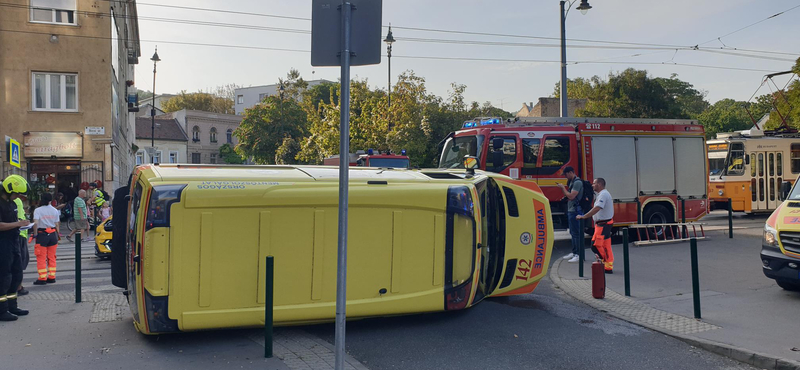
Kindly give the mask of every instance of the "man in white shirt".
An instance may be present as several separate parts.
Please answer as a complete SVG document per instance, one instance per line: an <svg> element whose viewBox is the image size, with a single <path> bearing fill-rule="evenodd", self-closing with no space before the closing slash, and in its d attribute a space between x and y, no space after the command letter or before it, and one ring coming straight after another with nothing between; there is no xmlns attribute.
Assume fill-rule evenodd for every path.
<svg viewBox="0 0 800 370"><path fill-rule="evenodd" d="M606 183L603 178L596 178L592 184L592 187L595 193L595 199L593 208L583 216L578 216L577 219L585 219L592 217L595 224L592 249L596 255L604 264L605 272L609 274L613 273L613 251L611 247L611 237L613 225L613 219L614 213L613 200L609 192L605 189Z"/></svg>
<svg viewBox="0 0 800 370"><path fill-rule="evenodd" d="M41 200L41 206L35 209L33 217L34 219L34 228L36 244L34 249L37 262L38 279L32 284L37 285L43 285L47 283L55 283L56 271L56 251L59 239L60 213L51 203L52 199L52 194L48 193L43 193Z"/></svg>

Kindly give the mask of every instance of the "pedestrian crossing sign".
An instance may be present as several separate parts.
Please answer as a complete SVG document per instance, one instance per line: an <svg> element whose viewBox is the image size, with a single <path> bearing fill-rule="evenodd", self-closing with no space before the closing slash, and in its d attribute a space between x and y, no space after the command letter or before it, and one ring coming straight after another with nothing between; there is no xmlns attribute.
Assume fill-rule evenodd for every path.
<svg viewBox="0 0 800 370"><path fill-rule="evenodd" d="M12 139L9 140L9 145L8 149L9 157L8 162L13 166L19 168L21 167L21 160L20 147L19 142Z"/></svg>

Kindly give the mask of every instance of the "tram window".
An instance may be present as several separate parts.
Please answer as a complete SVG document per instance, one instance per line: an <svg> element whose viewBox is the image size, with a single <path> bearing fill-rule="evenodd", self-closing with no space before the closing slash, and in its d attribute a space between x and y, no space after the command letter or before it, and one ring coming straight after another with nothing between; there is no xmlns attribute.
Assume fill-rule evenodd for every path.
<svg viewBox="0 0 800 370"><path fill-rule="evenodd" d="M764 160L763 155L764 154L760 153L758 155L758 176L760 177L764 176Z"/></svg>
<svg viewBox="0 0 800 370"><path fill-rule="evenodd" d="M770 178L769 181L769 199L770 201L774 201L775 199L775 180L774 178Z"/></svg>
<svg viewBox="0 0 800 370"><path fill-rule="evenodd" d="M759 201L763 201L765 200L764 193L764 180L765 179L761 178L759 180L759 190L758 188L759 196Z"/></svg>
<svg viewBox="0 0 800 370"><path fill-rule="evenodd" d="M777 166L777 176L781 176L783 175L782 170L783 164L782 157L782 153L777 153L776 156L777 156L776 160Z"/></svg>
<svg viewBox="0 0 800 370"><path fill-rule="evenodd" d="M751 161L750 159L751 176L754 177L756 176L756 154L752 153L750 156ZM752 200L755 201L755 199Z"/></svg>
<svg viewBox="0 0 800 370"><path fill-rule="evenodd" d="M754 178L751 179L751 184L750 186L752 198L752 202L756 202L757 200L757 192L756 179ZM755 162L750 162L753 163Z"/></svg>
<svg viewBox="0 0 800 370"><path fill-rule="evenodd" d="M769 153L768 156L768 164L769 176L775 176L775 170L774 153Z"/></svg>
<svg viewBox="0 0 800 370"><path fill-rule="evenodd" d="M728 163L727 175L733 176L744 175L744 148L742 143L731 143L730 148Z"/></svg>
<svg viewBox="0 0 800 370"><path fill-rule="evenodd" d="M800 173L800 143L792 143L791 146L791 154L790 158L791 164L791 169L792 173Z"/></svg>

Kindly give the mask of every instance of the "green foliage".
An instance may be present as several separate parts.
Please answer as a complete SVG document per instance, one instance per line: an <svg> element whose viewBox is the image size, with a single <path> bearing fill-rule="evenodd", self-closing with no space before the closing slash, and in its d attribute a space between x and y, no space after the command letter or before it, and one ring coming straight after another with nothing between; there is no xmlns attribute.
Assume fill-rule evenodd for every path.
<svg viewBox="0 0 800 370"><path fill-rule="evenodd" d="M240 155L236 153L234 149L231 145L226 143L221 146L219 151L219 155L222 160L227 164L240 164L244 163L244 159Z"/></svg>
<svg viewBox="0 0 800 370"><path fill-rule="evenodd" d="M782 115L786 122L791 128L800 129L800 80L794 80L782 94L775 93L774 98L776 110L770 115L770 119L766 125L768 129L776 129L782 125ZM799 57L792 69L794 73L800 76L800 59ZM770 95L769 102L773 99Z"/></svg>
<svg viewBox="0 0 800 370"><path fill-rule="evenodd" d="M698 116L699 122L705 127L706 137L710 139L716 137L716 134L722 132L730 132L749 129L754 125L750 115L747 111L749 109L756 121L764 114L764 107L760 106L756 103L749 103L741 101L736 101L732 99L724 99L715 103Z"/></svg>
<svg viewBox="0 0 800 370"><path fill-rule="evenodd" d="M669 78L652 78L647 75L647 71L630 68L618 73L610 73L606 81L597 76L588 79L578 78L567 82L568 97L572 99L588 99L586 109L576 111L576 115L582 117L654 118L695 118L708 107L708 103L704 100L705 93L694 89L692 85L679 79L674 74ZM557 97L561 95L558 82L553 93Z"/></svg>
<svg viewBox="0 0 800 370"><path fill-rule="evenodd" d="M285 137L301 137L306 131L307 114L293 98L283 99L277 96L269 96L252 108L245 110L244 117L240 125L234 132L239 141L235 148L236 153L245 158L252 158L257 164L274 164L275 157L277 149L281 146Z"/></svg>
<svg viewBox="0 0 800 370"><path fill-rule="evenodd" d="M183 109L204 111L225 114L234 114L233 99L222 97L209 93L202 92L188 93L182 90L178 95L168 100L161 105L165 112L175 112Z"/></svg>

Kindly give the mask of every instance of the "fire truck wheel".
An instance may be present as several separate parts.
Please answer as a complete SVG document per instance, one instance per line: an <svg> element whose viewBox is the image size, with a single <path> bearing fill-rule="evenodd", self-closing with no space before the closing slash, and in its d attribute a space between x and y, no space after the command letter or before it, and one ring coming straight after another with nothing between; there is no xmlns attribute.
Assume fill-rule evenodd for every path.
<svg viewBox="0 0 800 370"><path fill-rule="evenodd" d="M643 224L661 224L672 223L673 219L669 210L662 205L654 204L646 207L644 212L643 219ZM665 229L660 227L656 228L650 229L651 238L657 237L662 239Z"/></svg>

